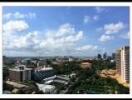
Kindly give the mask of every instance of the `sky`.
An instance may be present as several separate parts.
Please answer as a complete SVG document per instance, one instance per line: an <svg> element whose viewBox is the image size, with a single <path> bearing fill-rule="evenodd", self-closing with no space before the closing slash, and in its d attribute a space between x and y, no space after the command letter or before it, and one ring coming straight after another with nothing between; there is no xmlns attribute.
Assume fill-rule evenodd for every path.
<svg viewBox="0 0 132 100"><path fill-rule="evenodd" d="M108 7L84 6L74 7L70 6L56 7L51 6L47 7L31 6L9 6L11 7L5 6L3 9L2 19L3 23L2 27L3 33L3 55L10 56L95 56L99 53L103 54L105 51L109 55L114 52L119 48L129 45L130 30L129 23L129 7L114 7L106 6Z"/></svg>

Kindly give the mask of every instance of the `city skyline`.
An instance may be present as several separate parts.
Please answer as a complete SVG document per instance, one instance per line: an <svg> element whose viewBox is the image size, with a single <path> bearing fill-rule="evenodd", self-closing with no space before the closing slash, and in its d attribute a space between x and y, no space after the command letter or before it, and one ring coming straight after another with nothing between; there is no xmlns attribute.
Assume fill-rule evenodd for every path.
<svg viewBox="0 0 132 100"><path fill-rule="evenodd" d="M125 45L129 45L129 7L98 7L94 6L92 7L3 7L3 54L9 56L45 56L64 56L68 55L73 56L94 56L98 54L96 53L102 53L106 52L109 54L115 52L117 48L119 48Z"/></svg>

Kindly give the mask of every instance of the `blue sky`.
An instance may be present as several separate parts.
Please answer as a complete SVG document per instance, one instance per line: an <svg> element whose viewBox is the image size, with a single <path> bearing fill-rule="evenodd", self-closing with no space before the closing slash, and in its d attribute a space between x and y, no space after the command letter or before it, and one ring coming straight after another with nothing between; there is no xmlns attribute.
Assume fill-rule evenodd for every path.
<svg viewBox="0 0 132 100"><path fill-rule="evenodd" d="M129 45L129 7L73 7L22 7L18 6L20 7L3 7L3 46L4 50L3 51L4 55L11 56L62 56L66 55L79 56L94 56L98 54L96 53L102 53L106 52L110 54L120 47L127 45Z"/></svg>

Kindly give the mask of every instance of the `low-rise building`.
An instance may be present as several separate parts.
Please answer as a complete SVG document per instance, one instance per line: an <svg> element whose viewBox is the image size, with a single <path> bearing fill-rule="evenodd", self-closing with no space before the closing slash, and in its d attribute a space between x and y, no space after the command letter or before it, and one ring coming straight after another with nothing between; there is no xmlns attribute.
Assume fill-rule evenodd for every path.
<svg viewBox="0 0 132 100"><path fill-rule="evenodd" d="M34 70L33 75L34 79L40 81L44 79L45 78L50 77L55 75L55 72L53 68L51 67L47 67L43 66L45 67L39 67Z"/></svg>
<svg viewBox="0 0 132 100"><path fill-rule="evenodd" d="M49 84L54 83L67 85L69 83L70 79L71 78L64 76L66 77L62 76L57 75L59 76L54 75L54 76L43 79L43 81L45 84Z"/></svg>
<svg viewBox="0 0 132 100"><path fill-rule="evenodd" d="M36 83L37 87L38 85L39 90L43 91L43 93L48 94L46 93L51 94L56 93L56 89L55 86L51 85L40 84Z"/></svg>
<svg viewBox="0 0 132 100"><path fill-rule="evenodd" d="M80 66L82 67L80 68L87 69L91 69L92 65L92 61L88 61L90 60L86 61L82 61Z"/></svg>

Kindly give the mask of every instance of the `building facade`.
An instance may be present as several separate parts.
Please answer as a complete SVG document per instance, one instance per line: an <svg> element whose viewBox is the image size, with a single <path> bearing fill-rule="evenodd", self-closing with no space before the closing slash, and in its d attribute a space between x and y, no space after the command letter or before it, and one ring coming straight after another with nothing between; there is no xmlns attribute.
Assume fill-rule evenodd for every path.
<svg viewBox="0 0 132 100"><path fill-rule="evenodd" d="M55 75L55 72L53 68L51 67L47 67L43 66L45 67L39 67L34 70L33 74L34 80L39 81L43 80L45 78L50 77Z"/></svg>
<svg viewBox="0 0 132 100"><path fill-rule="evenodd" d="M119 48L116 52L116 69L118 74L121 75L121 50Z"/></svg>
<svg viewBox="0 0 132 100"><path fill-rule="evenodd" d="M129 61L129 48L130 47L127 46L123 47L118 50L117 49L116 58L116 66L117 72L121 77L121 79L125 82L129 83L129 68L130 70L129 66L130 68Z"/></svg>
<svg viewBox="0 0 132 100"><path fill-rule="evenodd" d="M20 82L27 80L31 80L31 69L30 68L26 68L24 65L20 65L18 66L14 67L16 68L9 69L9 80L13 81Z"/></svg>

